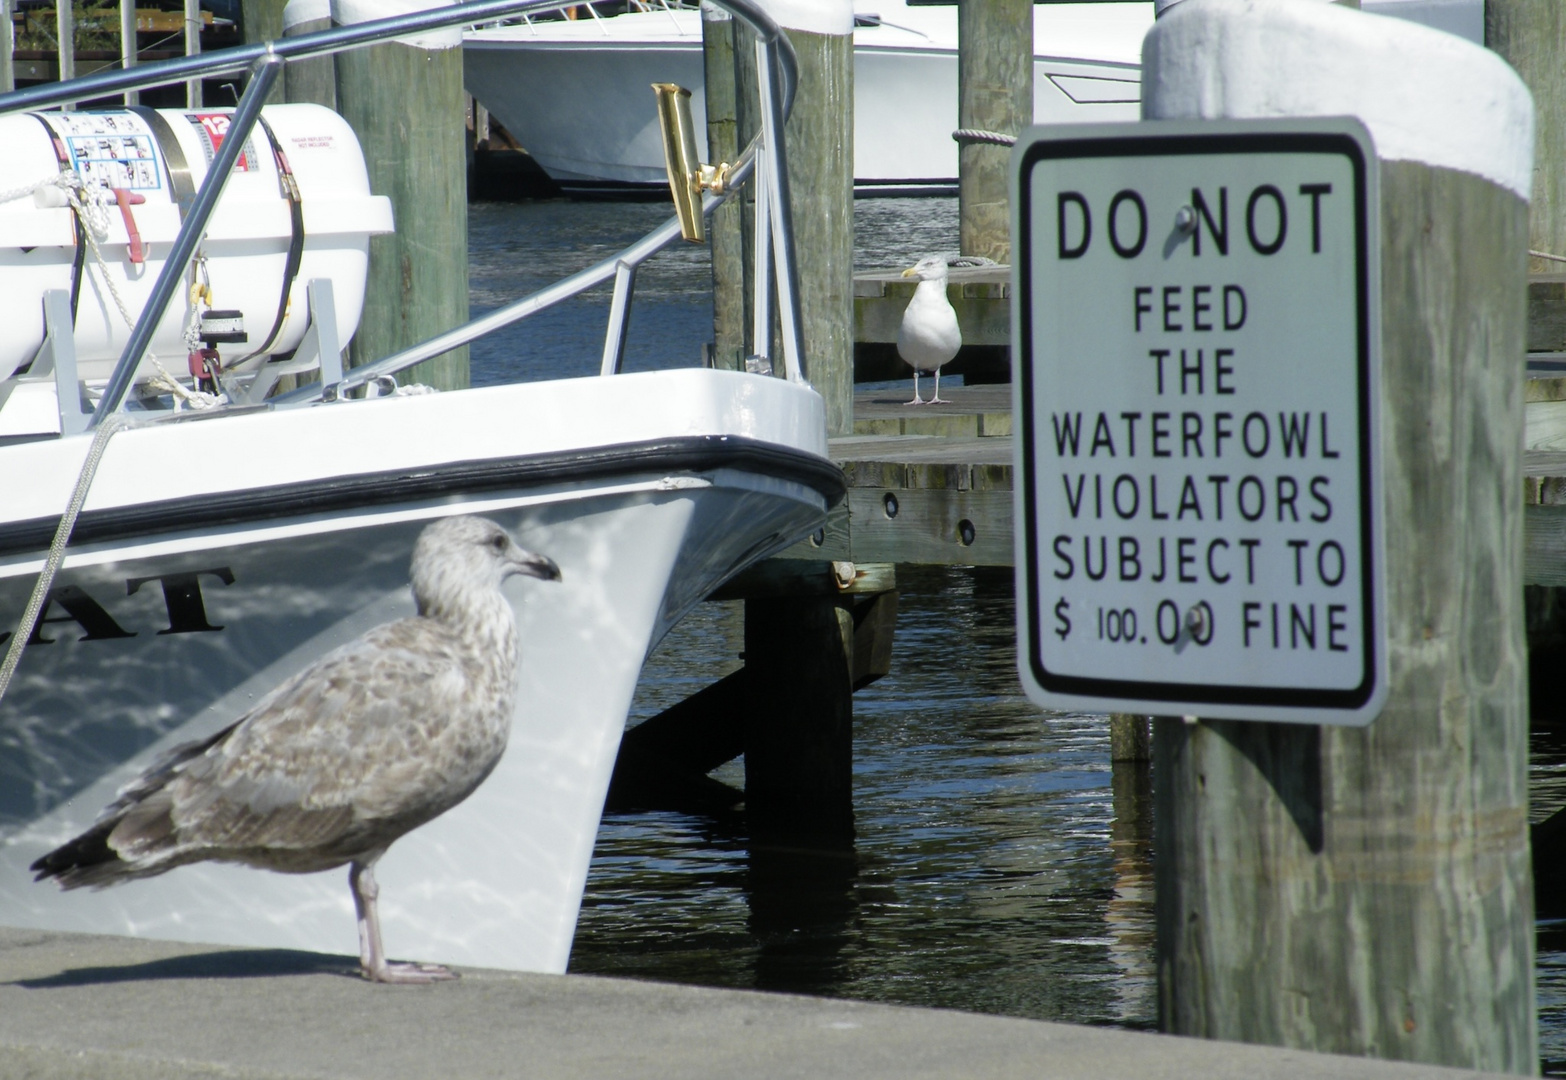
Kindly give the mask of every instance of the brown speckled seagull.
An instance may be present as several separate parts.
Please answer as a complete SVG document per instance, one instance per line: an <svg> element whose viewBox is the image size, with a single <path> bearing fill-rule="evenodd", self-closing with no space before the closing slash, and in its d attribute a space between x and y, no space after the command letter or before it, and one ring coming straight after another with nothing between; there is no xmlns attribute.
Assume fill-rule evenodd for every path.
<svg viewBox="0 0 1566 1080"><path fill-rule="evenodd" d="M311 873L348 864L358 918L363 976L377 982L423 983L457 976L442 966L388 962L381 941L373 866L397 838L455 806L475 790L499 762L509 734L520 654L514 615L499 586L512 574L559 581L560 570L550 558L521 550L501 526L477 517L451 517L425 527L415 545L410 574L418 615L380 626L321 659L277 688L237 722L205 740L175 748L128 786L85 833L31 864L39 880L54 878L65 889L109 886L208 859L291 873Z"/></svg>

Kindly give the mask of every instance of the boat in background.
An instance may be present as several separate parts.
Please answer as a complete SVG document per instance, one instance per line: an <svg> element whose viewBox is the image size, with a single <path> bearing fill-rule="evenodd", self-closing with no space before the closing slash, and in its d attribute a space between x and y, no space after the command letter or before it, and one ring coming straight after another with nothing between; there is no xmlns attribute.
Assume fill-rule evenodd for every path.
<svg viewBox="0 0 1566 1080"><path fill-rule="evenodd" d="M692 90L697 130L706 130L701 13L689 7L660 7L603 17L585 3L586 14L576 19L470 29L464 36L465 86L565 191L581 195L646 194L665 182L658 129L638 107L650 82L671 79ZM957 7L896 0L854 0L855 189L858 195L955 195L958 157ZM1083 3L1037 3L1034 12L1034 121L1038 123L1134 121L1139 118L1141 43L1155 16L1152 0L1095 0ZM1362 9L1421 22L1483 43L1483 0L1362 0Z"/></svg>
<svg viewBox="0 0 1566 1080"><path fill-rule="evenodd" d="M483 0L0 95L0 125L39 154L0 154L0 273L12 274L0 359L0 653L27 640L8 688L0 678L0 921L11 926L354 954L355 918L343 871L293 876L207 863L99 893L33 883L30 862L88 826L119 789L172 747L212 736L288 677L370 627L413 612L407 569L415 538L429 521L456 514L487 515L562 567L564 582L542 590L509 583L524 652L510 747L490 779L464 804L400 840L379 864L386 942L393 953L449 964L563 972L610 775L644 656L682 615L735 573L816 531L844 488L826 453L824 402L806 381L791 293L791 250L783 215L771 216L785 378L698 368L619 374L634 268L682 236L679 220L568 279L392 357L344 373L339 346L356 330L369 233L390 227L347 125L317 106L260 107L287 59L545 7L553 0ZM396 384L399 371L609 280L615 283L599 376L433 393ZM237 109L38 112L38 108L201 74L249 71L252 77ZM780 144L785 99L728 180L775 175L758 157ZM729 2L767 38L791 98L793 57L777 26L748 0ZM279 369L321 378L287 394L271 393ZM23 616L31 594L44 604L31 636ZM786 176L775 178L768 199L787 198ZM54 577L51 544L70 543ZM330 157L337 180L318 184Z"/></svg>
<svg viewBox="0 0 1566 1080"><path fill-rule="evenodd" d="M694 115L699 131L706 131L701 13L691 9L656 9L609 16L481 28L464 34L465 85L551 177L569 192L587 194L646 192L665 182L659 131L638 108L649 82L671 79L692 90ZM854 0L855 184L858 195L953 194L957 184L957 8L890 0ZM1040 123L1135 120L1140 110L1140 41L1154 19L1152 0L1134 2L1041 4L1035 7L1035 117Z"/></svg>

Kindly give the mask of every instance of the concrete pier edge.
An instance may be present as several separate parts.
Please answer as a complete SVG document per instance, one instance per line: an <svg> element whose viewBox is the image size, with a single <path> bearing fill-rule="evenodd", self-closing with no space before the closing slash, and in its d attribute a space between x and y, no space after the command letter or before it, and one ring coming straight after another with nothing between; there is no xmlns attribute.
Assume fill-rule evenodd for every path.
<svg viewBox="0 0 1566 1080"><path fill-rule="evenodd" d="M0 928L0 1077L55 1078L337 1078L557 1077L672 1078L736 1077L823 1078L1021 1077L1066 1079L1199 1077L1205 1080L1403 1080L1480 1075L1449 1069L960 1012L584 976L559 976L465 969L459 982L422 987L378 987L356 977L357 959L291 951L236 949L135 939Z"/></svg>

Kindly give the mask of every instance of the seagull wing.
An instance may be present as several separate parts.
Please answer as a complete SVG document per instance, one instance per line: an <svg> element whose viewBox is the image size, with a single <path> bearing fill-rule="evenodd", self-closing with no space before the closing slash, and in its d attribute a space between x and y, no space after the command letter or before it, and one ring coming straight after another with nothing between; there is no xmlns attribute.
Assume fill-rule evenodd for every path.
<svg viewBox="0 0 1566 1080"><path fill-rule="evenodd" d="M505 741L491 751L450 736L475 709L474 669L452 631L431 620L414 618L381 627L324 658L278 688L238 722L204 742L177 749L126 790L83 841L96 835L120 865L76 882L62 872L61 884L104 884L127 877L149 876L200 859L228 859L285 870L322 870L385 844L462 800L488 773Z"/></svg>

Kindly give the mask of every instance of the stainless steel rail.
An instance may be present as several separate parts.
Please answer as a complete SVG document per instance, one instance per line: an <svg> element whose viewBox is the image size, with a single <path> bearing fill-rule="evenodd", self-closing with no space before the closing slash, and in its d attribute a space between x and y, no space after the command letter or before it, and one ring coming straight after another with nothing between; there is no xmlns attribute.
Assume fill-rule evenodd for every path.
<svg viewBox="0 0 1566 1080"><path fill-rule="evenodd" d="M374 362L351 369L335 387L335 394L339 396L384 376L395 374L513 323L614 278L622 265L634 269L649 258L682 238L678 218L671 218L652 232L621 251L538 292L504 306L436 337ZM315 382L270 399L275 405L287 405L317 400L330 389ZM706 195L702 208L707 214L724 200L720 196ZM753 162L746 161L747 176Z"/></svg>
<svg viewBox="0 0 1566 1080"><path fill-rule="evenodd" d="M97 74L0 95L0 114L82 101L193 78L250 70L251 77L225 139L206 176L145 307L117 363L90 423L95 426L120 407L156 328L186 272L230 172L259 115L261 105L287 60L325 55L433 29L474 24L566 6L567 0L481 0L332 29L280 40ZM754 0L713 0L756 32L762 128L734 167L724 195L705 195L702 212L709 213L755 170L758 154L765 159L757 181L767 190L758 200L757 235L770 234L777 284L785 368L791 381L807 381L798 305L797 272L793 263L783 124L791 108L798 81L797 62L791 45L779 26ZM629 277L640 264L680 236L676 217L623 251L552 286L404 351L355 369L331 387L315 383L271 400L274 405L299 404L335 396L464 344L616 276ZM757 296L757 350L765 351L770 334L770 296ZM625 322L611 317L604 355L619 354Z"/></svg>

